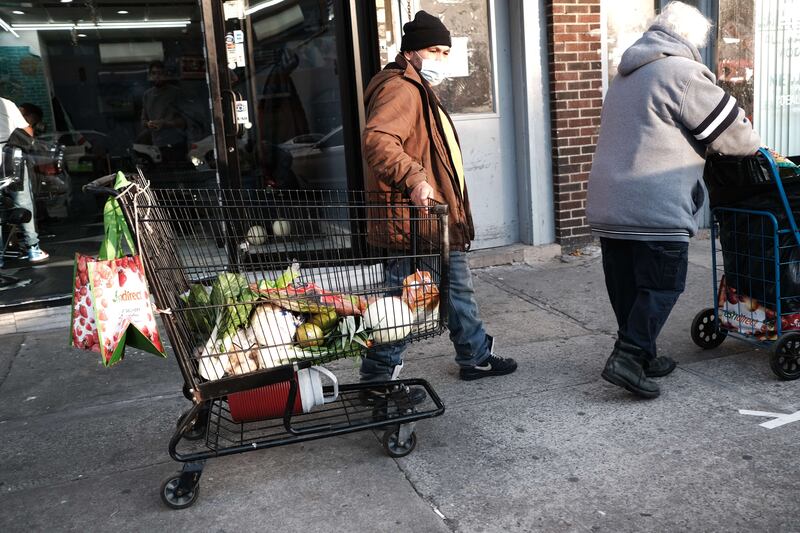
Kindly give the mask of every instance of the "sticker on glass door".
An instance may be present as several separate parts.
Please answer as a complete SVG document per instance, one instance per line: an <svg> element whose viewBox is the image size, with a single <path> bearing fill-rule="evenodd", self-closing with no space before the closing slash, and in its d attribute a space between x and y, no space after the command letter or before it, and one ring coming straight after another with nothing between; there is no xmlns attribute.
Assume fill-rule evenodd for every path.
<svg viewBox="0 0 800 533"><path fill-rule="evenodd" d="M249 118L249 110L248 101L244 100L238 100L235 102L236 120L237 125L243 125L246 129L250 129L252 125Z"/></svg>
<svg viewBox="0 0 800 533"><path fill-rule="evenodd" d="M226 33L226 54L228 66L231 70L240 67L244 67L246 63L244 47L244 32L240 30Z"/></svg>

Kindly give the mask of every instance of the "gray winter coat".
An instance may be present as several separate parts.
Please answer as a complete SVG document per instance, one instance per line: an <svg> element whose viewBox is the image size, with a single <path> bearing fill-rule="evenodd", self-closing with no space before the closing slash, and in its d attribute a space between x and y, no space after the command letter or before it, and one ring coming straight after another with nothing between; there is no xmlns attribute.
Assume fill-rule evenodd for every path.
<svg viewBox="0 0 800 533"><path fill-rule="evenodd" d="M612 82L604 100L599 137L588 185L587 218L595 235L610 238L659 241L687 241L697 230L697 214L703 203L702 174L706 152L741 156L755 153L761 142L750 122L731 96L715 84L716 78L702 62L697 48L682 37L661 26L654 25L623 54L617 75Z"/></svg>

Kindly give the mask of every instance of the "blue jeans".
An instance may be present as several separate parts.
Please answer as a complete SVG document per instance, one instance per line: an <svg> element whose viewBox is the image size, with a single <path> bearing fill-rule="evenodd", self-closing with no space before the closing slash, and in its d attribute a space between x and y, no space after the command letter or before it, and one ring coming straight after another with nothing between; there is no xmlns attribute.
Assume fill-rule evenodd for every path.
<svg viewBox="0 0 800 533"><path fill-rule="evenodd" d="M18 226L19 233L23 236L21 242L23 248L27 249L38 244L39 240L35 225L35 219L34 202L31 179L29 171L26 167L22 180L23 186L23 191L9 191L8 194L12 199L13 207L26 209L31 212L31 221ZM2 227L0 227L0 243L4 244L2 233ZM2 262L2 257L0 257L0 262Z"/></svg>
<svg viewBox="0 0 800 533"><path fill-rule="evenodd" d="M608 294L618 323L619 338L644 350L650 359L657 357L656 340L680 295L684 291L688 262L688 242L641 241L601 238L602 260Z"/></svg>
<svg viewBox="0 0 800 533"><path fill-rule="evenodd" d="M449 278L449 307L447 324L455 351L455 360L457 364L468 367L481 364L489 356L490 344L479 315L478 307L474 297L474 289L466 252L455 251L450 253ZM361 372L361 380L380 379L389 379L397 365L402 364L405 344L373 347L362 359ZM402 286L403 279L412 273L410 261L406 260L389 260L385 266L385 282L387 286L396 289ZM398 295L398 290L391 290L386 295Z"/></svg>

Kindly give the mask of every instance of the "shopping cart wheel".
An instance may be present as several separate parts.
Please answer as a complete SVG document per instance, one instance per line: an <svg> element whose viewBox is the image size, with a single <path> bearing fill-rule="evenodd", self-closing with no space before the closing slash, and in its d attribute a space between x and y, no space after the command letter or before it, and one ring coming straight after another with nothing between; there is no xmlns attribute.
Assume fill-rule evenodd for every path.
<svg viewBox="0 0 800 533"><path fill-rule="evenodd" d="M784 380L795 380L800 378L800 333L792 332L783 335L772 345L772 352L770 356L770 366L775 375Z"/></svg>
<svg viewBox="0 0 800 533"><path fill-rule="evenodd" d="M209 411L207 407L202 408L189 426L182 436L185 440L199 440L205 437L208 420ZM192 409L190 408L180 416L176 424L178 428L183 424L186 417L190 415Z"/></svg>
<svg viewBox="0 0 800 533"><path fill-rule="evenodd" d="M415 448L417 442L416 433L413 428L413 424L393 426L386 430L383 435L382 441L385 452L391 457L396 458L404 457L412 452ZM411 426L410 428L403 426Z"/></svg>
<svg viewBox="0 0 800 533"><path fill-rule="evenodd" d="M707 308L698 313L693 320L691 327L691 338L696 345L704 349L712 349L718 347L725 339L727 335L727 330L720 329L716 319L714 308Z"/></svg>
<svg viewBox="0 0 800 533"><path fill-rule="evenodd" d="M199 483L193 485L188 490L181 487L181 474L168 477L162 484L160 493L163 503L172 509L178 510L187 508L193 505L199 496Z"/></svg>

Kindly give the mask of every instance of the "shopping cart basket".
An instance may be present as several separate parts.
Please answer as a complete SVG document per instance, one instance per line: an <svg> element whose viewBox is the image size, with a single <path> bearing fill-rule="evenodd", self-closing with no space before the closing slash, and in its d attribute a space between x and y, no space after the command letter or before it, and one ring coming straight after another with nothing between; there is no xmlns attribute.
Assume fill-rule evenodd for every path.
<svg viewBox="0 0 800 533"><path fill-rule="evenodd" d="M416 446L415 422L443 414L444 405L427 381L415 379L322 386L318 365L347 357L357 357L381 345L390 347L443 333L447 318L449 242L447 205L415 207L399 195L374 195L362 192L219 189L168 189L150 186L140 171L123 191L110 189L113 177L102 178L88 185L86 190L116 196L136 240L152 294L184 380L184 393L194 404L179 419L169 445L170 456L184 463L183 471L165 480L161 487L161 499L171 508L186 508L196 501L205 459L372 429L383 429L383 447L390 456L403 457ZM412 387L424 389L427 398L420 404L411 400Z"/></svg>
<svg viewBox="0 0 800 533"><path fill-rule="evenodd" d="M700 348L709 349L719 346L728 335L771 350L770 367L781 379L792 380L800 377L800 235L792 207L800 209L800 176L795 168L780 168L767 150L761 149L756 156L741 158L716 156L709 159L704 174L712 206L711 242L712 246L713 306L700 311L694 318L691 328L691 338Z"/></svg>

